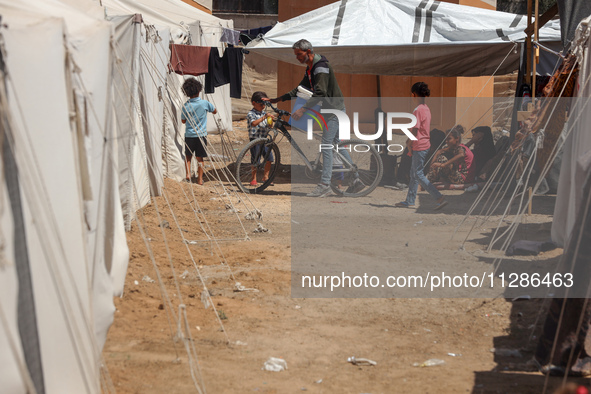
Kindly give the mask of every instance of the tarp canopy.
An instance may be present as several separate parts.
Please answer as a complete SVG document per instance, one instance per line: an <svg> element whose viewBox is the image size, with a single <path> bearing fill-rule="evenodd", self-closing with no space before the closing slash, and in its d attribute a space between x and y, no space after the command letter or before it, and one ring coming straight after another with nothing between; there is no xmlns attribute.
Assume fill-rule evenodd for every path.
<svg viewBox="0 0 591 394"><path fill-rule="evenodd" d="M443 76L480 76L513 72L519 68L519 51L512 51L516 42L523 41L527 24L525 16L429 0L344 0L323 7L276 25L265 36L250 43L247 48L256 53L290 63L298 64L291 48L296 41L303 38L311 42L316 52L325 55L337 72L388 75ZM551 21L540 30L540 42L560 41L561 35L559 21Z"/></svg>

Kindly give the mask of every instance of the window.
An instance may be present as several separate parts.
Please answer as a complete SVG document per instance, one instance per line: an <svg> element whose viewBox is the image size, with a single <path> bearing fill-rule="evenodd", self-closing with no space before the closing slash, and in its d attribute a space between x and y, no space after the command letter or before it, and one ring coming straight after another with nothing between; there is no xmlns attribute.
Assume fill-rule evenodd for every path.
<svg viewBox="0 0 591 394"><path fill-rule="evenodd" d="M234 13L257 14L278 14L278 0L213 0L213 13Z"/></svg>

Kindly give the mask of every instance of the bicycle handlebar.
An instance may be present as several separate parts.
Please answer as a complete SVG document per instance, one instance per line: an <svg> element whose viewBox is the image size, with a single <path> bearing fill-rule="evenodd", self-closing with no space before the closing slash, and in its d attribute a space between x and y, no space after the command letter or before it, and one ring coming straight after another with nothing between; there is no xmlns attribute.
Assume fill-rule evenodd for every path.
<svg viewBox="0 0 591 394"><path fill-rule="evenodd" d="M280 116L291 116L291 113L287 111L279 109L276 107L274 107L270 101L265 101L266 106L268 106L272 109Z"/></svg>

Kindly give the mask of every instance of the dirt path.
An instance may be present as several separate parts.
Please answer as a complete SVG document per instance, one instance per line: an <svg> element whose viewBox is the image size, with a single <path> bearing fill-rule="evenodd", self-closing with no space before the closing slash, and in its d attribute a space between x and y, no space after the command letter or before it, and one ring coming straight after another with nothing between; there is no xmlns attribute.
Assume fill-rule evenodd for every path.
<svg viewBox="0 0 591 394"><path fill-rule="evenodd" d="M314 184L291 186L288 178L283 176L267 194L249 197L254 205L264 213L261 223L270 232L254 233L256 222L244 219L248 207L237 203L238 217L225 204L246 200L243 195L222 197L211 180L202 186L165 181L166 198L156 198L161 218L156 213L155 203L145 208L128 236L131 258L124 297L116 300L117 311L103 354L118 393L195 393L184 345L171 339L177 328L166 316L179 313L179 303L184 302L199 362L200 378L208 393L292 393L304 391L319 393L506 393L541 393L546 379L539 373L528 372L523 364L531 358L544 317L545 299L513 302L501 295L497 298L292 298L292 254L329 255L336 251L350 256L350 245L334 244L329 248L318 233L309 240L310 248L301 247L301 238L291 242L303 217L310 221L306 225L319 231L323 222L339 212L361 212L376 229L397 253L397 267L413 267L413 261L439 260L443 266L489 266L496 255L483 252L492 231L492 222L474 232L462 251L458 248L465 229L452 242L449 237L476 195L455 191L444 192L451 202L449 209L436 213L429 209L429 196L421 191L417 212L392 208L394 203L403 199L406 193L380 187L368 197L351 200L332 198L314 200L312 205L297 205L298 221L294 216L292 192L311 190ZM553 197L538 197L534 203L534 211L517 237L542 240L549 235ZM270 356L284 358L289 369L272 373L261 369ZM197 269L205 282L224 328L223 332L211 306L206 310L202 301L203 288ZM541 267L557 263L560 249L533 258ZM520 349L521 357L496 356L490 348ZM377 366L356 366L346 361L351 356L376 360ZM412 365L434 358L444 360L444 365L422 368ZM171 301L171 308L163 301L154 264ZM207 241L203 228L226 241L217 244ZM245 141L244 124L237 123L236 135ZM503 264L512 268L523 260L508 258ZM190 202L196 201L205 218L195 213ZM305 267L298 266L293 278L296 284ZM235 281L252 290L235 292ZM347 227L361 220L347 214ZM560 380L552 377L548 387L558 387ZM169 199L174 218L165 199ZM146 232L143 238L138 225Z"/></svg>

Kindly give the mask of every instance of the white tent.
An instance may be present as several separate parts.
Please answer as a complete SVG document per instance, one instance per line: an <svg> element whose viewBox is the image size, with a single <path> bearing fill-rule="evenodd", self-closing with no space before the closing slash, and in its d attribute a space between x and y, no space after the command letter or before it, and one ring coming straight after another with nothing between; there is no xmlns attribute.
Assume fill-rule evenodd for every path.
<svg viewBox="0 0 591 394"><path fill-rule="evenodd" d="M591 17L587 17L579 24L571 50L577 55L580 68L578 80L579 90L571 111L566 128L570 133L565 142L559 179L558 190L551 232L553 241L562 246L566 246L579 212L585 196L582 195L583 185L591 168L591 86L589 82L591 73L591 57L589 51L591 44Z"/></svg>
<svg viewBox="0 0 591 394"><path fill-rule="evenodd" d="M430 0L350 0L333 3L278 24L261 38L248 44L247 48L253 52L297 65L291 46L302 37L311 42L316 52L325 55L337 72L389 75L468 76L477 76L508 73L517 70L519 65L519 51L512 51L515 42L525 38L526 16L512 14ZM560 41L560 29L558 21L552 21L540 30L540 41Z"/></svg>
<svg viewBox="0 0 591 394"><path fill-rule="evenodd" d="M124 216L128 226L135 210L151 201L149 196L159 194L164 175L184 174L181 156L183 136L178 111L184 100L179 93L179 77L168 73L169 41L218 46L223 26L232 28L232 23L215 18L177 0L116 1L119 13L110 8L105 22L105 9L97 3L72 0L20 1L0 0L0 38L3 44L0 61L1 137L2 158L0 168L3 172L0 194L0 383L1 392L96 393L101 392L100 355L114 312L113 297L122 293L128 260ZM228 88L216 90L221 100L210 98L223 114L232 119ZM155 22L147 23L144 16Z"/></svg>
<svg viewBox="0 0 591 394"><path fill-rule="evenodd" d="M82 5L86 9L81 13L76 4L50 0L42 2L1 0L0 4L3 26L0 33L4 42L2 83L3 165L2 197L5 204L0 218L3 237L9 241L2 251L2 268L0 272L0 384L3 392L18 393L33 392L61 393L100 392L99 371L101 350L114 314L113 296L121 293L128 259L128 254L119 199L116 159L117 141L106 126L110 112L111 50L112 26L104 20L100 9L91 3Z"/></svg>

